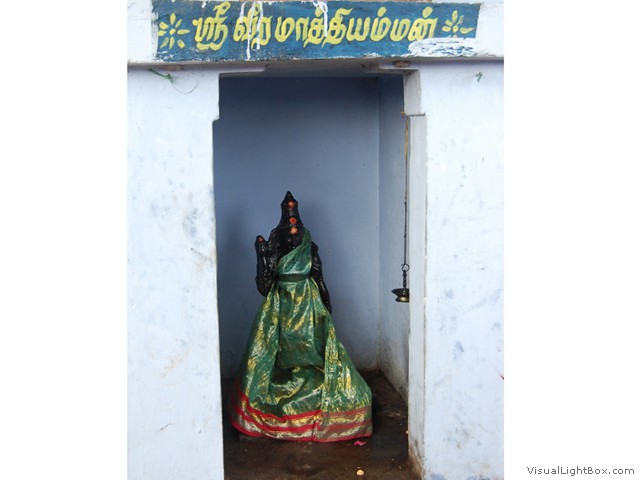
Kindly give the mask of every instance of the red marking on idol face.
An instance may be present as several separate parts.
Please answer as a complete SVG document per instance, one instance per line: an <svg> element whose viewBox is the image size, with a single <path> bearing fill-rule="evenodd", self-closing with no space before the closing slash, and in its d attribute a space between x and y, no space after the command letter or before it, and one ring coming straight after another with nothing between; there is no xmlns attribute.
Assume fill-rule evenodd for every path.
<svg viewBox="0 0 640 480"><path fill-rule="evenodd" d="M289 201L287 205L288 205L289 209L293 209L295 205L295 202L293 201Z"/></svg>
<svg viewBox="0 0 640 480"><path fill-rule="evenodd" d="M291 217L289 220L289 223L293 225L295 225L297 223L297 219L295 217Z"/></svg>

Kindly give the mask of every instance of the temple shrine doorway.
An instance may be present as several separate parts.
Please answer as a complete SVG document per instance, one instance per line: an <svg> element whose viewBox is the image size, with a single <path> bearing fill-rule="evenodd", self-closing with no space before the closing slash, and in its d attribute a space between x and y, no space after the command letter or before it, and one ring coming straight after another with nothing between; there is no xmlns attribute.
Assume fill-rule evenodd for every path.
<svg viewBox="0 0 640 480"><path fill-rule="evenodd" d="M404 235L404 200L410 198L408 180L411 115L405 107L407 76L395 73L369 72L359 66L345 69L291 71L286 69L249 75L238 74L220 78L220 115L213 128L215 209L218 268L218 299L220 342L220 365L224 396L226 381L234 375L242 355L253 319L262 299L255 287L255 254L252 243L257 235L267 236L279 219L279 201L290 190L300 202L300 214L320 249L325 279L331 295L337 334L358 369L371 375L381 374L405 405L401 416L407 417L406 405L412 386L418 376L409 374L410 354L424 356L420 341L409 339L410 305L397 303L391 290L400 286Z"/></svg>

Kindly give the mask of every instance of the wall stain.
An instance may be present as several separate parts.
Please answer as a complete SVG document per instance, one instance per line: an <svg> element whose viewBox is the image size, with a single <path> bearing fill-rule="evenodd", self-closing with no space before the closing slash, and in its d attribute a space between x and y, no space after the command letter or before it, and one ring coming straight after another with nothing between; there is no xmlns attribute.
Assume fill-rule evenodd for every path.
<svg viewBox="0 0 640 480"><path fill-rule="evenodd" d="M429 475L429 480L448 480L443 475L437 474L433 474L433 473Z"/></svg>
<svg viewBox="0 0 640 480"><path fill-rule="evenodd" d="M453 353L454 359L458 360L464 352L464 348L463 347L459 341L456 341Z"/></svg>
<svg viewBox="0 0 640 480"><path fill-rule="evenodd" d="M197 227L197 222L199 214L199 210L197 208L193 208L189 214L184 218L182 225L184 231L189 237L195 238L198 232Z"/></svg>
<svg viewBox="0 0 640 480"><path fill-rule="evenodd" d="M501 297L502 291L501 287L500 289L499 287L498 289L494 291L490 298L491 304L494 305L496 304Z"/></svg>
<svg viewBox="0 0 640 480"><path fill-rule="evenodd" d="M198 272L203 272L204 268L208 263L212 263L212 257L210 257L199 251L194 248L190 248L191 252L196 256L196 261L195 265Z"/></svg>
<svg viewBox="0 0 640 480"><path fill-rule="evenodd" d="M181 363L186 359L190 351L190 348L186 349L181 355L177 355L170 358L169 364L165 367L160 375L162 377L164 377L173 370Z"/></svg>

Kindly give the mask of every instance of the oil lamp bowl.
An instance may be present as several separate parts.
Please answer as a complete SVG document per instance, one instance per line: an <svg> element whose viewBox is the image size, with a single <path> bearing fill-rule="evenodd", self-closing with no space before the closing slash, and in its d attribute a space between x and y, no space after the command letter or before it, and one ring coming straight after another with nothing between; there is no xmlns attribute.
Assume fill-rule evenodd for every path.
<svg viewBox="0 0 640 480"><path fill-rule="evenodd" d="M398 302L405 303L409 302L409 289L407 288L399 288L391 290L393 291L391 292L396 295L397 298L395 300Z"/></svg>

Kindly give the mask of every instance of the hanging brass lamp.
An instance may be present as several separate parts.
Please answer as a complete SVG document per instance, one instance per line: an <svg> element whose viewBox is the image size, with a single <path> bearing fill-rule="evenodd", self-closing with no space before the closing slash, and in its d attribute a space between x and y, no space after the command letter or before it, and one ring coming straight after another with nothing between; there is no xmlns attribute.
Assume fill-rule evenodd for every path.
<svg viewBox="0 0 640 480"><path fill-rule="evenodd" d="M410 267L407 263L407 211L408 183L408 117L405 117L405 141L404 150L405 172L404 210L404 236L403 240L404 248L403 264L401 265L402 277L402 288L397 288L392 290L392 293L396 295L396 301L402 303L408 303L410 298L409 291L406 285L407 283L407 273Z"/></svg>
<svg viewBox="0 0 640 480"><path fill-rule="evenodd" d="M407 272L409 268L408 264L404 263L402 266L402 278L403 276L402 284L402 288L397 288L392 290L392 293L396 295L397 298L395 300L402 303L408 303L410 298L409 295L409 290L406 286L406 280Z"/></svg>

